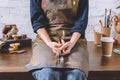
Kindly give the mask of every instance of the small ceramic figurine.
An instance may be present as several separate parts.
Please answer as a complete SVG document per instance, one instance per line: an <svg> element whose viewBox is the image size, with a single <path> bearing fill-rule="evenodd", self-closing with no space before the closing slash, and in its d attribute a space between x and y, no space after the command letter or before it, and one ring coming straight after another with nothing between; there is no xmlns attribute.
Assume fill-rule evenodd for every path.
<svg viewBox="0 0 120 80"><path fill-rule="evenodd" d="M16 35L18 31L18 29L16 25L14 24L12 25L5 25L2 31L3 37L6 41L7 40L11 38L13 36L11 35Z"/></svg>

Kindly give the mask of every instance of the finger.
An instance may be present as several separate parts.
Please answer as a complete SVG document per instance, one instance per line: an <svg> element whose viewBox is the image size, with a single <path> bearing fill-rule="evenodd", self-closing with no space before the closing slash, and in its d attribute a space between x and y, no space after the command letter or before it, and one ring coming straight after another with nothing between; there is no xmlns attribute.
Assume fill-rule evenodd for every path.
<svg viewBox="0 0 120 80"><path fill-rule="evenodd" d="M63 44L65 45L61 46L60 50L63 50L67 48L69 46L67 44Z"/></svg>
<svg viewBox="0 0 120 80"><path fill-rule="evenodd" d="M58 47L62 45L63 44L57 43L55 41L54 46L54 47Z"/></svg>
<svg viewBox="0 0 120 80"><path fill-rule="evenodd" d="M62 55L64 55L62 56L66 55L70 53L70 50L65 50L67 51L64 51Z"/></svg>
<svg viewBox="0 0 120 80"><path fill-rule="evenodd" d="M58 51L54 49L53 48L53 53L58 54Z"/></svg>
<svg viewBox="0 0 120 80"><path fill-rule="evenodd" d="M65 43L65 42L62 38L61 41L62 45L66 44Z"/></svg>
<svg viewBox="0 0 120 80"><path fill-rule="evenodd" d="M63 45L61 44L56 44L57 47L61 47Z"/></svg>
<svg viewBox="0 0 120 80"><path fill-rule="evenodd" d="M54 48L52 49L55 54L58 54L59 53L58 48Z"/></svg>

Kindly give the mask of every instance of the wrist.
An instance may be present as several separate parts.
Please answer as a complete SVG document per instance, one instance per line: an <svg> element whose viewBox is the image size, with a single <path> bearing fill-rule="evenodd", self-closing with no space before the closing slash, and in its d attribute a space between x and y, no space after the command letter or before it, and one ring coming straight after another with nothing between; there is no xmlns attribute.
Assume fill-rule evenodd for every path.
<svg viewBox="0 0 120 80"><path fill-rule="evenodd" d="M73 44L77 44L75 43L77 42L81 35L79 32L74 32L72 35L70 42Z"/></svg>
<svg viewBox="0 0 120 80"><path fill-rule="evenodd" d="M70 40L70 43L74 45L76 44L76 41Z"/></svg>
<svg viewBox="0 0 120 80"><path fill-rule="evenodd" d="M45 43L48 45L47 46L51 47L51 42L53 41L49 41Z"/></svg>

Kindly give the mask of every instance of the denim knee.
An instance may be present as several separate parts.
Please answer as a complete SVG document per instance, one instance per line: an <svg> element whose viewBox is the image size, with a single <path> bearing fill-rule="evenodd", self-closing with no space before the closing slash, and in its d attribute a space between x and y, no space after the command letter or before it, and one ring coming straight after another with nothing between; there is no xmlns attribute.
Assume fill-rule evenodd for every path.
<svg viewBox="0 0 120 80"><path fill-rule="evenodd" d="M42 68L44 69L38 70L36 71L32 73L32 74L35 79L36 80L51 80L51 79L55 80L53 74L53 72L51 68Z"/></svg>
<svg viewBox="0 0 120 80"><path fill-rule="evenodd" d="M36 71L32 73L32 74L35 79L36 80L60 80L61 74L59 71L55 71L51 68L44 68L40 70L38 70Z"/></svg>
<svg viewBox="0 0 120 80"><path fill-rule="evenodd" d="M74 69L73 71L72 69L72 73L74 73L76 75L84 75L84 71L83 73L82 71L78 69Z"/></svg>
<svg viewBox="0 0 120 80"><path fill-rule="evenodd" d="M73 70L71 70L67 72L67 77L66 75L67 79L68 80L87 80L85 75L84 72L80 71L82 70L75 69Z"/></svg>
<svg viewBox="0 0 120 80"><path fill-rule="evenodd" d="M42 71L46 73L52 73L53 72L52 68L43 68Z"/></svg>

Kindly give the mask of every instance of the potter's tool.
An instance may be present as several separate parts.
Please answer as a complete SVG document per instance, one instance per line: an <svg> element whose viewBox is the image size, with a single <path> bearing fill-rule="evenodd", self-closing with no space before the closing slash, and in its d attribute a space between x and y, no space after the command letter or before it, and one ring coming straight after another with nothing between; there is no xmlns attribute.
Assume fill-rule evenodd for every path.
<svg viewBox="0 0 120 80"><path fill-rule="evenodd" d="M55 60L54 64L56 65L56 66L60 64L63 65L64 63L64 58L65 57L61 56L62 52L60 49L57 55L56 53ZM61 38L60 36L59 43L61 42L61 39L64 39L65 35L65 33L63 29L62 36Z"/></svg>

